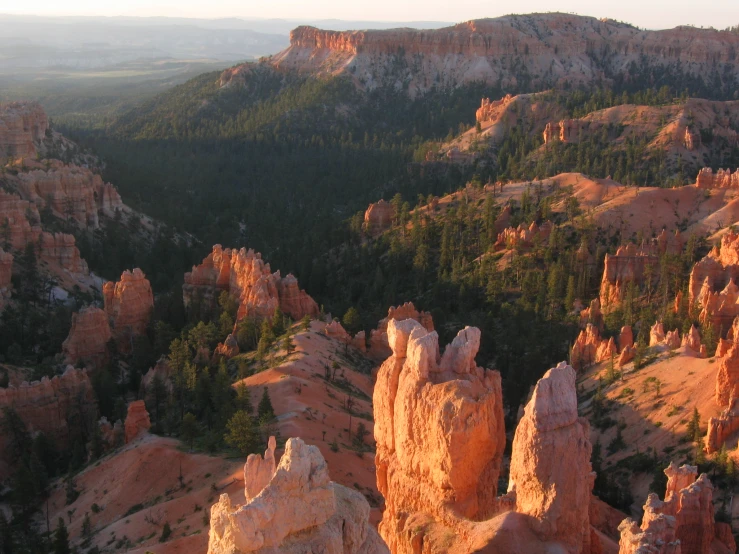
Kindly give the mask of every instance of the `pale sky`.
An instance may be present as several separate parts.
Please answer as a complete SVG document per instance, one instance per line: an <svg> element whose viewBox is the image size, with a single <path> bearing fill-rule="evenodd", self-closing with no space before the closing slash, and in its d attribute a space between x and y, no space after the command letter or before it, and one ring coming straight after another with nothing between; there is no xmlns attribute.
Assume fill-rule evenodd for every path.
<svg viewBox="0 0 739 554"><path fill-rule="evenodd" d="M397 21L445 21L456 22L485 17L495 17L513 12L522 13L555 11L570 12L597 17L608 17L651 29L668 28L683 24L721 28L739 24L739 0L608 0L604 1L582 0L521 0L514 2L471 0L207 0L52 0L30 0L24 3L13 0L0 0L0 13L33 14L39 15L162 16L195 17L203 18L242 17L295 19L325 19Z"/></svg>

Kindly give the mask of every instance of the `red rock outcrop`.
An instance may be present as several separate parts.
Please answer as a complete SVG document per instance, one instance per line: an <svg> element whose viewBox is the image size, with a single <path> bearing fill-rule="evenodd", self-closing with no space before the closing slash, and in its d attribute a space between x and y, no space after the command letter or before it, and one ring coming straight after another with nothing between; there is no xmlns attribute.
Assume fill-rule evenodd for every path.
<svg viewBox="0 0 739 554"><path fill-rule="evenodd" d="M645 281L645 273L651 273L653 280L657 277L657 266L659 259L653 249L644 247L638 248L633 244L619 247L615 255L606 254L604 271L601 283L599 296L601 307L605 309L620 303L626 293L627 287L631 282L639 286Z"/></svg>
<svg viewBox="0 0 739 554"><path fill-rule="evenodd" d="M634 342L633 336L633 332L631 326L627 325L623 326L620 332L618 342L618 346L620 350L633 346Z"/></svg>
<svg viewBox="0 0 739 554"><path fill-rule="evenodd" d="M723 407L728 407L732 398L739 398L739 343L733 343L725 355L720 359L719 366L716 378L715 399L717 405Z"/></svg>
<svg viewBox="0 0 739 554"><path fill-rule="evenodd" d="M537 384L515 433L512 449L509 483L509 494L515 495L515 512L532 516L533 531L544 541L555 541L563 545L566 552L576 553L589 552L590 532L588 507L595 476L590 463L592 447L589 438L589 425L586 419L577 417L576 373L572 367L562 363L547 372Z"/></svg>
<svg viewBox="0 0 739 554"><path fill-rule="evenodd" d="M580 311L580 320L579 324L581 329L585 329L588 323L593 324L600 332L603 328L604 324L604 319L603 314L600 308L600 302L598 298L594 298L590 303L589 307Z"/></svg>
<svg viewBox="0 0 739 554"><path fill-rule="evenodd" d="M476 366L474 359L479 347L480 333L477 328L464 328L439 357L438 334L428 331L414 319L388 321L388 336L392 356L385 361L378 372L374 395L376 458L378 488L387 501L379 531L393 553L414 552L412 544L422 542L424 531L413 528L410 514L421 514L448 525L460 518L479 520L492 516L497 508L496 497L497 483L505 441L500 374Z"/></svg>
<svg viewBox="0 0 739 554"><path fill-rule="evenodd" d="M385 554L389 552L369 523L369 505L361 494L330 481L327 464L317 447L305 444L301 439L291 438L286 443L284 453L278 466L274 469L274 461L263 460L259 464L254 457L251 465L247 462L245 481L256 484L266 477L266 469L272 470L264 486L241 505L234 505L227 494L222 494L219 501L211 509L208 554L240 554L251 552L262 554L280 553L295 554L310 552L329 552L337 554ZM255 479L251 472L258 470L265 475Z"/></svg>
<svg viewBox="0 0 739 554"><path fill-rule="evenodd" d="M613 337L607 340L601 338L597 327L591 323L588 323L578 336L572 348L571 355L571 362L573 367L578 370L585 368L595 363L609 360L618 356L618 352Z"/></svg>
<svg viewBox="0 0 739 554"><path fill-rule="evenodd" d="M701 339L700 334L697 328L693 325L691 325L691 329L684 335L682 341L681 346L685 347L693 351L694 353L701 354L705 352L705 348L701 343Z"/></svg>
<svg viewBox="0 0 739 554"><path fill-rule="evenodd" d="M276 443L275 438L271 436L268 443L268 447L263 457L257 454L250 454L247 458L244 468L244 477L245 497L247 502L256 497L269 483L276 470L275 455Z"/></svg>
<svg viewBox="0 0 739 554"><path fill-rule="evenodd" d="M223 343L219 343L216 348L214 354L214 358L222 358L229 359L237 355L240 351L238 343L234 335L233 334L229 334Z"/></svg>
<svg viewBox="0 0 739 554"><path fill-rule="evenodd" d="M631 518L624 520L620 527L621 531L620 554L638 554L645 552L679 554L710 554L715 540L720 542L721 534L717 535L715 531L712 498L713 487L705 473L696 480L697 470L695 466L682 465L679 469L674 462L665 471L668 477L667 489L664 501L660 501L656 494L652 493L648 497L644 507L644 515L640 528Z"/></svg>
<svg viewBox="0 0 739 554"><path fill-rule="evenodd" d="M395 214L394 206L382 199L377 202L370 204L364 215L364 226L367 233L371 235L378 234L390 228Z"/></svg>
<svg viewBox="0 0 739 554"><path fill-rule="evenodd" d="M73 165L66 165L55 160L47 170L35 170L19 174L15 180L18 191L23 198L34 203L39 210L48 206L56 217L67 220L74 220L78 225L95 229L99 228L99 215L114 217L116 211L123 208L121 198L114 186L109 183L104 183L101 177L88 169Z"/></svg>
<svg viewBox="0 0 739 554"><path fill-rule="evenodd" d="M80 276L84 276L89 274L89 269L85 260L81 258L79 250L76 245L74 236L63 233L53 233L44 232L40 235L38 255L40 260L61 268L72 274Z"/></svg>
<svg viewBox="0 0 739 554"><path fill-rule="evenodd" d="M497 118L496 113L501 107L507 107L512 101L513 103L515 97L510 94L506 94L502 99L492 101L488 98L482 98L480 108L477 109L476 114L476 121L482 123L493 120Z"/></svg>
<svg viewBox="0 0 739 554"><path fill-rule="evenodd" d="M739 234L729 232L722 237L720 245L716 246L702 259L694 265L691 271L689 285L689 303L691 307L696 306L700 311L699 318L702 323L711 322L715 329L722 334L730 328L735 318L739 313L739 308L736 303L739 298L739 290L735 284L739 278Z"/></svg>
<svg viewBox="0 0 739 554"><path fill-rule="evenodd" d="M73 236L61 233L50 233L42 232L40 225L40 215L35 205L25 200L16 195L0 191L0 224L3 228L2 233L5 246L16 251L22 251L30 243L36 244L37 259L61 270L77 276L88 275L89 271L86 262L81 258Z"/></svg>
<svg viewBox="0 0 739 554"><path fill-rule="evenodd" d="M739 430L739 399L732 398L729 405L719 416L709 418L707 434L705 440L705 451L709 454L720 450L721 446L725 444L727 440Z"/></svg>
<svg viewBox="0 0 739 554"><path fill-rule="evenodd" d="M730 80L739 72L733 53L739 49L739 40L734 33L687 27L658 31L644 31L613 20L552 13L542 14L512 15L490 19L479 19L436 30L399 29L368 31L327 31L305 26L294 29L290 35L290 46L263 63L280 70L291 70L314 75L347 75L360 87L369 89L401 82L410 96L422 94L434 87L451 88L474 82L483 82L505 87L517 85L519 76L517 62L526 64L531 87L546 88L566 81L573 85L588 84L607 78L599 61L585 53L610 51L612 67L618 68L616 76L627 77L626 68L644 61L650 66L679 68L708 82L715 64L726 64ZM221 79L222 86L247 79L255 70L252 64L245 65L225 71Z"/></svg>
<svg viewBox="0 0 739 554"><path fill-rule="evenodd" d="M137 438L140 434L148 432L151 427L150 419L143 400L137 400L129 403L125 423L125 439L126 445Z"/></svg>
<svg viewBox="0 0 739 554"><path fill-rule="evenodd" d="M36 102L12 102L5 104L0 104L0 158L20 158L24 157L35 158L37 151L37 144L43 139L48 128L48 119L42 107Z"/></svg>
<svg viewBox="0 0 739 554"><path fill-rule="evenodd" d="M420 323L426 330L430 332L434 330L433 318L430 313L423 311L418 311L412 302L407 302L397 307L391 306L388 310L388 316L380 320L376 330L371 330L369 344L367 344L365 331L359 331L352 340L352 345L364 353L371 359L378 362L386 360L392 353L388 340L388 324L391 320L395 320L399 321L407 319L412 319Z"/></svg>
<svg viewBox="0 0 739 554"><path fill-rule="evenodd" d="M239 300L237 320L247 317L263 318L272 316L278 307L294 320L302 319L306 314L314 318L319 312L318 306L309 295L298 287L297 279L291 273L282 279L279 271L271 273L270 266L263 261L260 254L244 248L240 250L224 249L219 245L215 245L212 252L204 259L201 265L193 267L192 271L185 274L185 282L183 286L183 298L186 308L197 305L213 307L220 291L226 291Z"/></svg>
<svg viewBox="0 0 739 554"><path fill-rule="evenodd" d="M119 348L123 352L130 352L132 348L132 341L135 336L144 334L148 325L153 307L153 295L150 283L138 267L131 271L125 270L121 276L121 280L115 283L111 281L105 283L103 287L104 307L106 313L110 319L113 335Z"/></svg>
<svg viewBox="0 0 739 554"><path fill-rule="evenodd" d="M109 360L109 354L107 345L112 336L107 314L101 309L90 306L72 315L71 328L68 336L61 346L67 363L75 365L81 363L92 369L98 369L104 366Z"/></svg>
<svg viewBox="0 0 739 554"><path fill-rule="evenodd" d="M699 172L696 179L696 185L700 188L708 189L717 188L739 188L739 168L736 172L732 173L730 169L720 169L714 174L712 168L702 168Z"/></svg>
<svg viewBox="0 0 739 554"><path fill-rule="evenodd" d="M56 444L58 448L70 448L72 439L81 438L81 431L90 427L97 419L97 407L92 385L86 370L76 369L68 367L63 375L29 383L24 381L19 387L0 388L0 413L5 408L11 408L18 414L31 434L42 432ZM0 478L7 478L13 458L8 433L0 433Z"/></svg>
<svg viewBox="0 0 739 554"><path fill-rule="evenodd" d="M687 150L692 151L700 147L701 143L701 138L699 133L694 132L688 127L686 127L684 137L684 145Z"/></svg>
<svg viewBox="0 0 739 554"><path fill-rule="evenodd" d="M6 252L0 247L0 311L4 308L11 295L11 282L13 259L12 254Z"/></svg>
<svg viewBox="0 0 739 554"><path fill-rule="evenodd" d="M496 250L500 250L513 249L517 247L531 247L537 242L543 242L547 240L551 233L553 226L550 221L546 221L539 227L534 221L527 228L521 223L517 228L509 227L498 234L497 239L493 247Z"/></svg>

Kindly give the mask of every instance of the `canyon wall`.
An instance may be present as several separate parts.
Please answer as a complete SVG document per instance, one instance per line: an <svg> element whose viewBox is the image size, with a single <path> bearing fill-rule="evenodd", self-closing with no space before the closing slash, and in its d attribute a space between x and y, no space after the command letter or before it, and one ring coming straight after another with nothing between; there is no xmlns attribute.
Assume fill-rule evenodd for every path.
<svg viewBox="0 0 739 554"><path fill-rule="evenodd" d="M731 328L733 321L739 313L739 305L737 301L739 297L739 289L735 284L739 276L739 234L730 231L722 237L719 245L713 247L709 254L695 264L691 270L689 282L689 304L691 308L695 306L700 310L699 320L704 323L711 322L718 333L723 334Z"/></svg>
<svg viewBox="0 0 739 554"><path fill-rule="evenodd" d="M644 514L641 526L637 525L632 519L628 518L620 524L621 537L619 554L640 554L645 551L663 554L710 554L714 552L735 552L733 537L729 539L723 537L724 530L720 529L717 534L717 527L714 521L712 498L713 487L706 474L701 475L696 481L697 470L695 466L684 465L679 467L673 462L665 471L668 477L665 500L661 502L656 494L650 493L644 506ZM712 547L716 543L717 550Z"/></svg>
<svg viewBox="0 0 739 554"><path fill-rule="evenodd" d="M732 173L730 169L719 169L715 174L711 168L702 168L697 175L696 184L699 188L709 189L716 188L739 188L739 168L736 172Z"/></svg>
<svg viewBox="0 0 739 554"><path fill-rule="evenodd" d="M299 320L308 315L315 318L319 312L318 304L304 291L300 289L296 278L290 274L283 278L279 271L272 273L269 264L263 261L260 254L244 248L239 250L224 249L219 245L215 245L211 253L203 260L202 264L193 267L192 271L185 274L185 282L183 286L183 299L186 307L202 309L213 309L221 291L225 291L239 300L237 321L247 317L263 318L272 316L277 308L294 320Z"/></svg>
<svg viewBox="0 0 739 554"><path fill-rule="evenodd" d="M71 327L68 336L61 346L65 359L65 363L75 365L83 363L87 367L91 369L98 369L104 367L109 360L108 341L113 337L106 312L98 308L89 306L72 315Z"/></svg>
<svg viewBox="0 0 739 554"><path fill-rule="evenodd" d="M276 468L267 459L261 464L254 459L245 467L245 483L256 483L259 479L253 472L272 469L268 481L261 490L247 493L246 504L234 504L228 494L222 494L219 501L211 507L208 554L243 554L249 552L264 554L301 554L307 552L330 552L336 554L388 554L388 550L369 523L369 505L361 494L330 481L327 463L317 447L305 444L300 438L290 438L285 445L285 451ZM273 455L274 437L269 440L273 448L268 453Z"/></svg>
<svg viewBox="0 0 739 554"><path fill-rule="evenodd" d="M113 185L103 182L102 178L88 169L73 165L67 165L55 160L50 163L48 170L34 170L18 174L13 181L21 197L35 204L39 211L48 207L55 216L61 219L75 221L80 227L99 228L100 215L114 218L116 210L123 210L123 204L117 191Z"/></svg>
<svg viewBox="0 0 739 554"><path fill-rule="evenodd" d="M103 287L104 306L105 312L110 319L113 336L120 350L126 353L131 351L133 347L133 338L145 333L153 310L153 295L150 283L138 267L131 271L126 270L122 274L119 282L106 282Z"/></svg>
<svg viewBox="0 0 739 554"><path fill-rule="evenodd" d="M347 74L361 87L369 89L402 82L410 96L420 95L435 87L447 88L474 82L483 82L505 87L516 86L524 75L517 67L525 65L528 85L542 88L564 83L587 84L614 76L629 78L626 69L633 63L644 64L656 70L669 67L710 84L715 64L726 65L727 85L732 84L739 72L739 65L733 54L739 47L739 38L735 33L682 26L670 30L646 31L608 19L598 19L559 13L510 15L493 19L479 19L436 30L399 29L370 31L329 31L304 26L294 29L290 35L290 47L263 62L277 68L315 74ZM229 86L255 70L247 64L223 73L220 84ZM608 51L608 77L600 57Z"/></svg>
<svg viewBox="0 0 739 554"><path fill-rule="evenodd" d="M68 448L72 446L71 441L80 438L83 431L89 427L97 419L97 407L91 382L86 371L68 367L64 374L50 379L45 376L41 381L25 382L17 387L0 388L0 413L5 408L13 409L24 423L30 433L42 432L56 444L57 448ZM6 478L14 461L9 433L0 433L0 478Z"/></svg>
<svg viewBox="0 0 739 554"><path fill-rule="evenodd" d="M5 104L0 104L0 158L35 158L37 151L37 144L43 139L48 128L48 119L42 107L36 102L12 102Z"/></svg>

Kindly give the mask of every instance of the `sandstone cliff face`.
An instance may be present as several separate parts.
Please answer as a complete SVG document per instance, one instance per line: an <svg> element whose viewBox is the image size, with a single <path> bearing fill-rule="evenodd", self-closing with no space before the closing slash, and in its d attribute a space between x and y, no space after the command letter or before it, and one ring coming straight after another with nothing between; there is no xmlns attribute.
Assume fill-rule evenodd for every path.
<svg viewBox="0 0 739 554"><path fill-rule="evenodd" d="M601 339L600 334L597 327L591 323L587 323L585 329L580 332L573 346L571 354L571 362L573 367L578 370L600 362L619 358L619 354L613 337L607 339ZM621 350L630 350L630 345Z"/></svg>
<svg viewBox="0 0 739 554"><path fill-rule="evenodd" d="M624 520L620 527L621 531L620 554L640 554L644 552L679 554L711 554L714 541L721 542L715 531L712 498L713 488L705 473L696 480L697 467L686 465L679 467L673 462L665 471L668 477L667 489L664 501L660 501L656 494L650 494L645 504L643 521L640 528L631 518ZM730 546L724 542L725 547Z"/></svg>
<svg viewBox="0 0 739 554"><path fill-rule="evenodd" d="M238 554L253 552L262 554L320 552L351 554L384 554L389 552L369 523L369 505L361 494L330 481L327 465L317 447L305 444L302 440L293 438L287 441L284 454L264 487L242 505L234 505L227 494L221 495L219 502L212 506L211 511L208 554ZM246 481L253 483L252 475L245 475ZM257 468L257 464L252 464L246 471ZM264 464L271 465L267 459Z"/></svg>
<svg viewBox="0 0 739 554"><path fill-rule="evenodd" d="M732 398L739 398L739 343L734 342L731 346L724 357L720 360L718 372L716 378L715 400L717 405L723 407L728 407Z"/></svg>
<svg viewBox="0 0 739 554"><path fill-rule="evenodd" d="M299 288L296 278L290 274L282 278L279 271L272 273L269 265L263 261L260 254L244 248L240 250L224 249L219 245L215 245L212 252L203 261L201 265L193 267L192 271L185 274L185 282L183 286L183 299L186 307L198 305L212 307L221 291L227 291L239 300L237 320L247 317L261 318L271 317L277 308L294 320L302 319L306 315L314 317L318 315L319 311L317 304L307 293Z"/></svg>
<svg viewBox="0 0 739 554"><path fill-rule="evenodd" d="M739 170L733 173L732 173L730 169L720 169L714 174L712 168L702 168L699 172L696 181L696 185L700 188L708 189L717 188L739 188Z"/></svg>
<svg viewBox="0 0 739 554"><path fill-rule="evenodd" d="M11 295L11 278L12 274L13 258L12 254L6 252L0 247L0 311L4 308Z"/></svg>
<svg viewBox="0 0 739 554"><path fill-rule="evenodd" d="M104 305L105 312L110 319L113 333L119 348L123 352L130 352L132 348L132 341L135 336L142 335L146 331L153 307L153 295L150 283L138 267L131 271L125 270L121 276L121 280L117 282L106 282L103 287Z"/></svg>
<svg viewBox="0 0 739 554"><path fill-rule="evenodd" d="M69 366L63 375L30 383L25 382L17 387L0 388L0 411L5 408L11 408L15 410L31 433L42 432L56 443L59 448L71 447L71 439L79 436L82 429L89 428L97 418L97 407L91 382L86 370L74 369ZM0 432L0 478L6 478L12 462L8 435Z"/></svg>
<svg viewBox="0 0 739 554"><path fill-rule="evenodd" d="M53 269L57 269L75 276L84 276L89 274L89 270L85 261L81 258L73 236L61 233L49 233L43 232L40 226L40 216L36 205L21 199L18 195L0 191L0 223L3 227L3 245L15 251L22 251L30 243L35 244L37 257L40 261L51 265Z"/></svg>
<svg viewBox="0 0 739 554"><path fill-rule="evenodd" d="M435 520L449 524L459 517L479 520L489 517L496 511L497 482L505 440L502 405L502 393L499 374L476 366L474 359L479 347L480 333L477 328L464 328L440 357L437 332L429 332L414 319L388 321L388 339L393 353L379 370L373 397L375 416L376 463L378 489L387 501L379 531L393 553L413 552L412 543L419 540L414 530L407 528L405 514L416 512L427 514Z"/></svg>
<svg viewBox="0 0 739 554"><path fill-rule="evenodd" d="M36 102L14 102L6 104L0 104L0 158L10 158L35 157L37 150L36 146L43 139L48 128L48 119L42 107Z"/></svg>
<svg viewBox="0 0 739 554"><path fill-rule="evenodd" d="M595 476L590 465L591 447L587 420L578 417L574 369L562 363L549 371L538 382L514 436L510 468L509 491L515 494L515 511L534 517L534 531L544 540L560 542L569 553L589 552L590 532L588 506Z"/></svg>
<svg viewBox="0 0 739 554"><path fill-rule="evenodd" d="M553 225L550 221L545 221L540 227L533 221L528 228L521 224L516 228L510 227L503 230L498 236L493 248L496 250L508 250L520 247L528 248L537 243L545 242L549 237L552 231Z"/></svg>
<svg viewBox="0 0 739 554"><path fill-rule="evenodd" d="M290 34L290 47L264 63L280 69L288 69L311 74L345 74L353 78L358 86L370 89L383 85L405 82L410 96L422 94L435 86L449 88L479 81L513 87L521 76L516 71L515 60L524 60L532 86L545 87L564 82L588 84L605 77L602 67L591 54L609 50L611 67L625 68L644 59L648 65L657 67L675 66L708 82L714 63L727 64L729 74L735 77L739 69L731 53L739 47L739 39L732 33L683 27L662 31L644 31L613 21L563 14L537 14L524 16L516 15L470 21L438 30L399 29L383 31L327 31L309 27L298 27ZM225 72L220 82L224 85L240 80L254 70L249 64Z"/></svg>
<svg viewBox="0 0 739 554"><path fill-rule="evenodd" d="M739 234L730 232L723 236L719 246L715 246L708 255L694 265L690 275L689 286L689 306L697 305L700 311L699 318L702 322L711 322L715 329L725 331L729 329L739 312L737 301L739 297L739 289L735 284L739 276Z"/></svg>
<svg viewBox="0 0 739 554"><path fill-rule="evenodd" d="M121 198L114 186L109 183L104 183L101 177L88 169L72 165L66 165L55 160L47 170L35 170L19 174L15 180L18 191L23 199L33 202L40 211L48 206L56 217L66 220L74 220L79 226L97 229L99 225L99 215L114 217L115 211L123 208Z"/></svg>
<svg viewBox="0 0 739 554"><path fill-rule="evenodd" d="M727 440L739 430L739 399L732 398L729 405L719 416L710 418L708 422L708 426L704 449L709 454L720 450L721 446L725 444Z"/></svg>
<svg viewBox="0 0 739 554"><path fill-rule="evenodd" d="M107 314L101 309L94 307L87 307L72 315L71 329L68 336L61 347L64 354L66 363L75 365L83 363L91 369L99 369L107 363L109 356L107 345L112 336Z"/></svg>
<svg viewBox="0 0 739 554"><path fill-rule="evenodd" d="M38 254L41 261L63 269L74 275L81 276L85 276L89 274L89 269L85 260L81 258L79 250L76 246L75 239L73 235L62 233L54 233L42 232L39 241L39 247Z"/></svg>
<svg viewBox="0 0 739 554"><path fill-rule="evenodd" d="M382 199L379 201L369 205L364 215L364 224L366 232L371 235L376 235L391 227L395 212L392 204Z"/></svg>
<svg viewBox="0 0 739 554"><path fill-rule="evenodd" d="M127 414L125 422L125 440L126 444L130 443L140 435L147 432L151 426L149 415L143 400L137 400L132 402L128 405Z"/></svg>
<svg viewBox="0 0 739 554"><path fill-rule="evenodd" d="M655 280L657 276L657 268L660 245L643 245L639 247L633 244L619 247L615 255L606 254L605 263L600 289L600 305L604 310L620 303L626 293L628 286L632 283L637 287L643 284L647 278Z"/></svg>

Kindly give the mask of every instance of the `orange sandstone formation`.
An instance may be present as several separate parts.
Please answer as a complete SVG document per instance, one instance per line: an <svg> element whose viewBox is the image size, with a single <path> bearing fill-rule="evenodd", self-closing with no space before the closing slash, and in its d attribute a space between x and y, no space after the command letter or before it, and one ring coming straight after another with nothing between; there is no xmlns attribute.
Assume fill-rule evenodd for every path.
<svg viewBox="0 0 739 554"><path fill-rule="evenodd" d="M648 497L644 507L644 516L640 527L630 518L625 519L619 528L621 531L620 554L658 553L663 554L709 554L713 552L736 551L732 540L728 541L722 536L726 533L722 528L718 534L715 528L712 499L713 488L707 476L703 474L696 480L697 470L695 466L682 465L679 469L674 462L665 471L668 477L667 489L664 501L660 501L656 494L652 493Z"/></svg>
<svg viewBox="0 0 739 554"><path fill-rule="evenodd" d="M699 172L696 179L696 185L700 188L710 189L713 188L739 188L739 170L733 173L729 170L720 169L714 174L712 168L702 168Z"/></svg>
<svg viewBox="0 0 739 554"><path fill-rule="evenodd" d="M492 101L488 98L482 98L480 107L476 112L476 121L481 123L492 120L496 118L495 114L499 108L507 106L514 100L514 96L508 94L501 99Z"/></svg>
<svg viewBox="0 0 739 554"><path fill-rule="evenodd" d="M729 407L732 398L739 398L739 343L734 342L728 350L725 356L721 358L716 378L715 400L717 405L723 407Z"/></svg>
<svg viewBox="0 0 739 554"><path fill-rule="evenodd" d="M272 316L277 308L295 320L301 319L306 315L314 317L319 313L318 305L307 293L298 287L297 279L291 273L282 279L279 271L272 273L269 265L263 261L260 254L244 248L240 250L224 249L219 245L215 245L212 252L203 261L201 265L193 267L192 271L185 274L185 282L183 286L183 299L186 307L197 306L214 306L218 295L222 291L228 292L239 300L237 320L247 317L263 318Z"/></svg>
<svg viewBox="0 0 739 554"><path fill-rule="evenodd" d="M690 275L689 288L689 306L697 305L700 311L699 318L701 322L711 322L717 331L727 331L731 326L734 319L739 313L739 290L735 284L739 275L739 234L729 232L722 237L719 246L715 246L708 255L694 265Z"/></svg>
<svg viewBox="0 0 739 554"><path fill-rule="evenodd" d="M122 273L120 282L106 282L103 287L104 308L111 322L113 336L122 352L130 352L132 348L132 341L134 337L145 333L153 307L153 295L151 287L143 272L139 268L135 268L132 272L127 270Z"/></svg>
<svg viewBox="0 0 739 554"><path fill-rule="evenodd" d="M274 474L276 469L275 456L276 443L275 438L271 436L268 443L268 448L265 452L263 457L257 454L250 454L247 458L244 468L244 486L246 501L248 502L254 498L268 485Z"/></svg>
<svg viewBox="0 0 739 554"><path fill-rule="evenodd" d="M12 254L6 252L0 247L0 310L2 310L11 296L11 282L13 259Z"/></svg>
<svg viewBox="0 0 739 554"><path fill-rule="evenodd" d="M36 156L38 143L43 139L48 128L48 119L42 107L36 102L13 102L6 104L0 104L0 158L18 158L27 157L32 158Z"/></svg>
<svg viewBox="0 0 739 554"><path fill-rule="evenodd" d="M82 276L90 274L86 261L81 258L79 250L76 246L74 236L62 233L50 233L44 232L40 235L38 256L41 260L59 267L66 270L70 273Z"/></svg>
<svg viewBox="0 0 739 554"><path fill-rule="evenodd" d="M682 248L682 239L678 231L674 236L670 238L664 230L652 243L638 247L633 244L619 247L615 255L606 254L604 271L600 289L600 306L605 309L621 302L626 292L628 286L633 282L636 287L642 284L648 279L656 280L658 271L659 255L668 252L679 252Z"/></svg>
<svg viewBox="0 0 739 554"><path fill-rule="evenodd" d="M591 447L589 440L589 425L586 419L578 417L575 370L562 363L547 372L537 384L514 436L511 458L509 492L515 496L515 511L532 517L531 524L536 534L544 541L557 541L570 553L589 553L590 533L588 507L595 476L590 465Z"/></svg>
<svg viewBox="0 0 739 554"><path fill-rule="evenodd" d="M395 211L393 205L382 199L377 202L369 205L364 215L364 224L366 232L371 235L378 234L391 227Z"/></svg>
<svg viewBox="0 0 739 554"><path fill-rule="evenodd" d="M229 334L223 343L219 343L216 348L214 353L214 357L221 358L229 359L237 355L240 351L238 343L234 335L233 334Z"/></svg>
<svg viewBox="0 0 739 554"><path fill-rule="evenodd" d="M709 454L720 450L721 446L725 444L729 438L739 430L739 399L732 398L729 405L719 416L710 418L708 422L708 428L705 440L705 451Z"/></svg>
<svg viewBox="0 0 739 554"><path fill-rule="evenodd" d="M571 362L573 367L578 370L599 362L609 360L618 356L618 352L613 336L607 340L601 338L597 327L591 323L587 323L585 329L580 332L572 348L571 357Z"/></svg>
<svg viewBox="0 0 739 554"><path fill-rule="evenodd" d="M305 444L301 439L290 438L285 445L285 451L276 469L273 461L250 458L253 462L245 467L245 482L254 484L261 483L270 468L269 478L261 490L246 499L243 505L234 505L227 494L222 494L219 501L211 509L208 554L243 554L249 552L264 554L280 553L287 554L300 554L308 552L328 552L338 554L387 554L388 550L369 523L369 505L361 494L330 481L327 464L317 447ZM256 471L265 472L265 476L251 474Z"/></svg>
<svg viewBox="0 0 739 554"><path fill-rule="evenodd" d="M496 510L497 483L505 441L500 373L478 367L473 360L479 347L480 330L468 327L462 330L440 357L437 332L428 332L417 320L388 321L388 337L392 354L379 369L373 397L375 420L376 459L378 488L387 501L379 531L393 553L414 552L412 544L423 541L423 530L414 529L412 514L421 514L451 526L459 517L478 521L492 516Z"/></svg>
<svg viewBox="0 0 739 554"><path fill-rule="evenodd" d="M65 356L65 362L74 365L82 363L93 369L101 368L107 363L109 356L107 345L112 336L107 315L103 310L90 306L72 315L71 329L68 336L62 345L62 350Z"/></svg>
<svg viewBox="0 0 739 554"><path fill-rule="evenodd" d="M91 426L97 418L97 407L91 382L86 370L75 369L68 367L63 375L29 383L24 381L19 387L0 388L0 412L6 408L15 410L31 434L42 432L60 448L71 447L71 440L82 438L81 431ZM13 454L9 445L9 434L0 432L0 478L7 477Z"/></svg>
<svg viewBox="0 0 739 554"><path fill-rule="evenodd" d="M39 210L48 207L55 216L67 220L74 220L78 225L95 229L99 228L99 214L114 218L116 210L123 209L121 198L114 186L109 183L104 183L101 177L88 169L55 161L47 170L35 170L19 174L16 179L18 191L23 198L34 203Z"/></svg>
<svg viewBox="0 0 739 554"><path fill-rule="evenodd" d="M137 400L129 403L125 424L125 440L126 444L130 443L141 434L148 432L151 426L150 419L143 400Z"/></svg>
<svg viewBox="0 0 739 554"><path fill-rule="evenodd" d="M493 248L496 250L513 249L517 247L532 247L536 241L542 242L547 240L551 233L553 226L550 221L546 221L540 227L533 221L528 228L521 224L516 228L508 227L498 234L496 242Z"/></svg>

